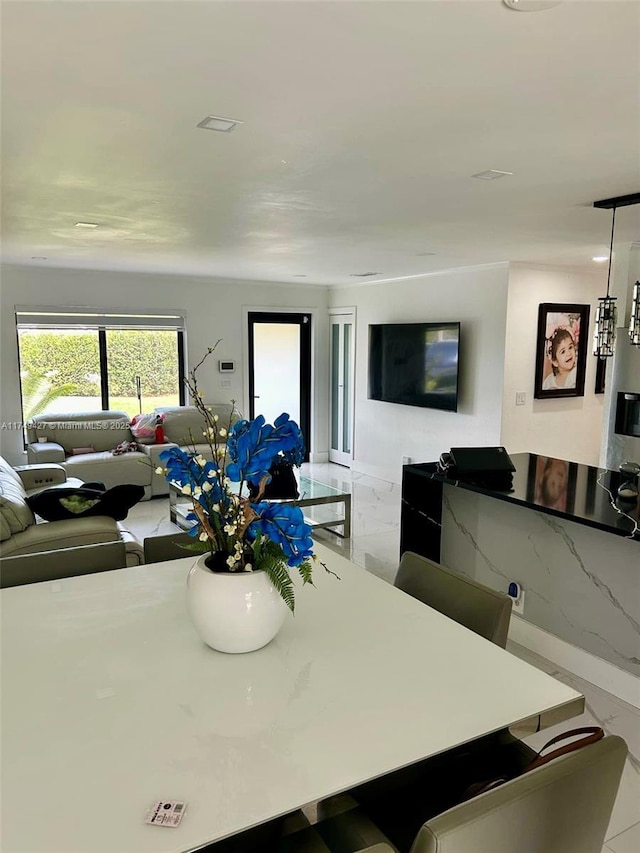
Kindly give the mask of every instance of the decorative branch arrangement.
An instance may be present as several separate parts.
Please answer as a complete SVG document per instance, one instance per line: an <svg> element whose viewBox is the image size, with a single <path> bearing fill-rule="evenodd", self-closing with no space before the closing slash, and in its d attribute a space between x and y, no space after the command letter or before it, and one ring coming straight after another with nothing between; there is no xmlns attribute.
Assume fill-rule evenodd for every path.
<svg viewBox="0 0 640 853"><path fill-rule="evenodd" d="M189 373L185 381L194 404L203 417L202 435L209 449L208 458L197 452L192 434L192 449L170 448L159 454L164 466L156 469L192 501L193 511L186 518L194 524L189 532L194 539L193 544L184 546L191 550L210 553L206 563L209 570L230 572L264 570L292 612L295 605L294 587L290 569L296 568L304 584L312 583L313 562L318 560L314 553L310 525L305 522L300 507L287 503L263 500L265 487L271 477L269 468L279 458L297 465L304 456L304 440L298 425L283 412L271 426L261 415L252 420L234 420L235 400L228 421L223 424L205 403L198 386L197 371L218 346L219 340ZM244 495L250 487L257 490L253 499Z"/></svg>

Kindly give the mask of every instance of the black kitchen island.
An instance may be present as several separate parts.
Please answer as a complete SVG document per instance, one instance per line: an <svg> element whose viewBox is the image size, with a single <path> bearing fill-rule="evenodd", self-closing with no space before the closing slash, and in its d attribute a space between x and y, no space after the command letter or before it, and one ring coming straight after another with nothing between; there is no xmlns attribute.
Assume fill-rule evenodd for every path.
<svg viewBox="0 0 640 853"><path fill-rule="evenodd" d="M517 581L525 592L523 620L634 675L640 676L640 539L638 502L618 499L617 490L624 478L620 473L530 453L509 454L515 466L512 490L500 491L483 486L481 482L466 482L438 472L436 462L408 465L403 467L401 532L401 551L412 550L506 593L510 581Z"/></svg>

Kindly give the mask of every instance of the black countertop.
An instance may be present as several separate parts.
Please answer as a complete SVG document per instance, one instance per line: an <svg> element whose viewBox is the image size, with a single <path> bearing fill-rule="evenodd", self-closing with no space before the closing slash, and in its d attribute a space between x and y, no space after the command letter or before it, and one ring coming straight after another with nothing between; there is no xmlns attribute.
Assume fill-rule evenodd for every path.
<svg viewBox="0 0 640 853"><path fill-rule="evenodd" d="M625 477L617 472L530 453L509 454L516 469L513 475L513 488L509 491L499 491L474 483L452 478L438 472L436 463L423 463L403 466L405 472L451 484L462 488L583 524L621 536L640 540L640 517L638 501L624 501L617 497L617 489Z"/></svg>

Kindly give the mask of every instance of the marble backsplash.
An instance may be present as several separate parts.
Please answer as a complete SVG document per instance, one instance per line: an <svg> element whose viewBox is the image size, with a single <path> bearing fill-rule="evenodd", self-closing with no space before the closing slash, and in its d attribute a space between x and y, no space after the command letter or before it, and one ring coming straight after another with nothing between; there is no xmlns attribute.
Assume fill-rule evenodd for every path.
<svg viewBox="0 0 640 853"><path fill-rule="evenodd" d="M525 591L524 619L556 636L616 665L630 673L640 677L640 543L580 524L451 486L445 484L443 497L441 563L505 593L510 581L517 581Z"/></svg>

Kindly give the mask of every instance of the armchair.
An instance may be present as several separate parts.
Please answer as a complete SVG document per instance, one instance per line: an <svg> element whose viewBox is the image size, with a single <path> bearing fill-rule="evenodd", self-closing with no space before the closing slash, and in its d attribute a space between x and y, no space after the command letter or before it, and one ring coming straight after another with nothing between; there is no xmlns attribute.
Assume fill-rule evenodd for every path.
<svg viewBox="0 0 640 853"><path fill-rule="evenodd" d="M27 493L32 493L36 491L62 484L69 486L78 487L82 485L82 481L75 478L68 478L66 472L62 466L58 464L48 463L39 463L30 465L18 466L12 469L17 472Z"/></svg>
<svg viewBox="0 0 640 853"><path fill-rule="evenodd" d="M59 465L29 465L14 469L0 456L0 558L16 557L73 548L84 548L105 543L125 543L127 565L137 565L143 563L143 551L140 544L125 527L111 518L99 516L50 522L38 521L26 500L29 493L59 485L82 486L82 480L67 479L65 470Z"/></svg>

